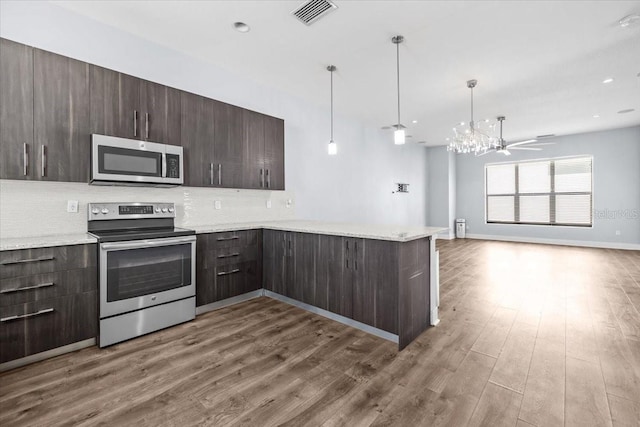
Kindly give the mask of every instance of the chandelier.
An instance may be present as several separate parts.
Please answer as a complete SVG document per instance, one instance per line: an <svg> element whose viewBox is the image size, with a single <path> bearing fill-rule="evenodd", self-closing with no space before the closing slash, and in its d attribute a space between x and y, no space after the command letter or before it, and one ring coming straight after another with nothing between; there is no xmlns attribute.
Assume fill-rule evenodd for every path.
<svg viewBox="0 0 640 427"><path fill-rule="evenodd" d="M467 127L463 121L453 128L454 136L450 140L447 150L457 153L472 153L478 155L500 146L500 140L492 134L495 132L496 124L487 120L480 122L475 122L473 114L473 89L477 84L477 80L469 80L466 85L471 91L471 119Z"/></svg>

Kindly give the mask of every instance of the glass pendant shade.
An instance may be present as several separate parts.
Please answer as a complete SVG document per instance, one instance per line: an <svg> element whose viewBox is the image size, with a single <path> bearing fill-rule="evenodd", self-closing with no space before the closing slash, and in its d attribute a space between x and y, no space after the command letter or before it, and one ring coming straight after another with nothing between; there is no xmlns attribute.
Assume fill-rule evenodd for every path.
<svg viewBox="0 0 640 427"><path fill-rule="evenodd" d="M401 145L405 144L405 130L403 129L398 129L394 131L394 141L395 145Z"/></svg>
<svg viewBox="0 0 640 427"><path fill-rule="evenodd" d="M331 140L328 145L328 154L331 155L336 155L337 153L337 144L332 140Z"/></svg>

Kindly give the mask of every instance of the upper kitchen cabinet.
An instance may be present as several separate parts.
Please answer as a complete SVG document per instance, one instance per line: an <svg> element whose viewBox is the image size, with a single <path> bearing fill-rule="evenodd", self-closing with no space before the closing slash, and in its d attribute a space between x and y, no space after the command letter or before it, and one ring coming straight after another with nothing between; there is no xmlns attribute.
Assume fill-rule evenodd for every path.
<svg viewBox="0 0 640 427"><path fill-rule="evenodd" d="M91 66L91 133L156 142L175 145L180 145L181 133L181 94L179 90L110 70L95 66Z"/></svg>
<svg viewBox="0 0 640 427"><path fill-rule="evenodd" d="M140 115L140 92L141 80L115 71L92 65L90 69L91 133L127 138L141 139L141 124L144 128Z"/></svg>
<svg viewBox="0 0 640 427"><path fill-rule="evenodd" d="M179 90L148 81L141 81L140 86L140 139L174 145L181 145L181 94Z"/></svg>
<svg viewBox="0 0 640 427"><path fill-rule="evenodd" d="M4 39L0 39L0 178L9 179L35 179L33 136L33 48Z"/></svg>
<svg viewBox="0 0 640 427"><path fill-rule="evenodd" d="M263 189L284 190L284 122L280 119L244 109L243 122L243 141L244 145L243 164L243 187Z"/></svg>
<svg viewBox="0 0 640 427"><path fill-rule="evenodd" d="M184 154L185 186L214 186L218 179L214 154L214 101L191 93L181 92L181 141L184 148Z"/></svg>
<svg viewBox="0 0 640 427"><path fill-rule="evenodd" d="M216 101L213 101L214 143L215 174L214 181L215 186L226 188L243 188L243 110L235 106Z"/></svg>
<svg viewBox="0 0 640 427"><path fill-rule="evenodd" d="M35 49L33 58L34 86L33 134L36 157L32 163L36 179L75 182L87 182L89 177L90 146L89 83L89 64L74 60L70 58L37 49Z"/></svg>

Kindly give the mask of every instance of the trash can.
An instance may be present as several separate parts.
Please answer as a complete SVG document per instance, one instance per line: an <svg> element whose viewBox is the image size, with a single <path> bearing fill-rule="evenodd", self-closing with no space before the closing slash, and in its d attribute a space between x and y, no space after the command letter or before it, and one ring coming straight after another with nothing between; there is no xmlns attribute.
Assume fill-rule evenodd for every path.
<svg viewBox="0 0 640 427"><path fill-rule="evenodd" d="M465 238L466 232L466 220L464 219L457 219L455 220L456 226L456 238Z"/></svg>

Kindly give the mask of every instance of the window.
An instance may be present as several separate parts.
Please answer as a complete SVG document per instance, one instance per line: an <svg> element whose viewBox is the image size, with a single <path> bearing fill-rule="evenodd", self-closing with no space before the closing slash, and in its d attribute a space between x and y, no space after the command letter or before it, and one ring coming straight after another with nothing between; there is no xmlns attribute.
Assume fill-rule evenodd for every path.
<svg viewBox="0 0 640 427"><path fill-rule="evenodd" d="M578 157L557 159L486 165L486 219L488 223L592 226L592 157Z"/></svg>

